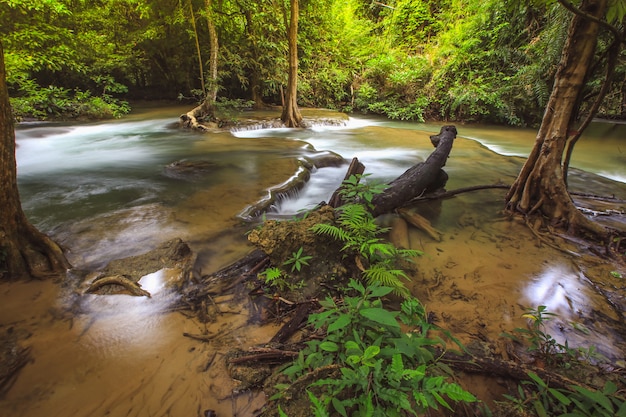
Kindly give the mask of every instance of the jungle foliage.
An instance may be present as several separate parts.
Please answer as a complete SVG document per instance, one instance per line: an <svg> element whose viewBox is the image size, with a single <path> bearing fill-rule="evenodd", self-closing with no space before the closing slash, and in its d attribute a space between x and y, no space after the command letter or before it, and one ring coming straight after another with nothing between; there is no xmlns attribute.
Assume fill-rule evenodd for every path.
<svg viewBox="0 0 626 417"><path fill-rule="evenodd" d="M515 125L538 125L549 96L571 13L554 1L521 2L512 0L390 0L382 3L369 0L301 0L298 43L299 67L298 105L380 114L398 120L447 120L488 122ZM280 104L282 91L287 82L287 41L284 17L288 2L268 0L224 0L207 3L203 0L46 0L27 6L21 0L0 0L0 34L5 49L8 80L16 116L43 118L116 117L129 111L125 100L154 99L187 99L195 102L205 94L201 73L209 68L209 40L207 16L215 23L219 40L218 96L224 99L253 99L257 103ZM600 111L603 116L626 117L626 55L622 51L612 86ZM591 73L586 96L591 101L601 84L602 71ZM600 39L598 58L607 50L611 38L607 33ZM624 0L612 0L614 14L621 16Z"/></svg>

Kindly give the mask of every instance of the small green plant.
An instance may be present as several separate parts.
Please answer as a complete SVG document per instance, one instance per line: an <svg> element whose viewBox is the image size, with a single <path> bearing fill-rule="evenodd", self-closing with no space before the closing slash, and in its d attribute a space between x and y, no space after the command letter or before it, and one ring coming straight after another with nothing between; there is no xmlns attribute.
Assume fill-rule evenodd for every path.
<svg viewBox="0 0 626 417"><path fill-rule="evenodd" d="M408 298L402 303L400 311L389 311L383 307L381 298L390 293L394 289L374 283L366 287L354 278L349 283L347 291L354 295L344 297L340 303L329 297L320 302L324 310L310 316L309 321L317 331L326 331L326 336L321 340L310 341L294 363L284 369L283 373L294 379L327 365L337 365L338 373L331 378L318 379L309 386L309 395L315 415L325 415L398 416L408 414L417 415L428 409L437 409L441 406L452 410L450 402L475 402L476 398L456 384L447 381L447 368L439 364L434 346L445 348L445 342L440 338L433 339L428 337L427 332L437 327L428 322L425 309L416 298ZM409 328L409 332L402 331L398 319Z"/></svg>
<svg viewBox="0 0 626 417"><path fill-rule="evenodd" d="M291 265L291 272L300 271L303 265L309 266L308 262L313 256L303 255L303 247L300 247L298 251L292 253L292 256L285 261L284 266Z"/></svg>
<svg viewBox="0 0 626 417"><path fill-rule="evenodd" d="M318 223L312 229L315 233L327 235L344 243L342 250L346 256L355 256L357 265L363 272L363 276L369 284L377 282L383 285L393 288L394 292L405 297L409 295L408 289L403 284L402 279L408 279L405 272L396 266L403 261L410 261L415 257L421 255L420 251L408 249L399 249L378 236L389 231L376 224L375 220L368 208L372 207L373 196L384 190L385 185L375 185L361 184L360 180L365 176L351 176L344 181L340 192L346 203L338 208L337 224Z"/></svg>
<svg viewBox="0 0 626 417"><path fill-rule="evenodd" d="M567 341L563 344L558 343L550 334L546 332L545 323L557 315L548 311L546 306L541 305L536 308L528 308L522 317L529 320L529 328L515 328L513 331L529 344L528 351L538 356L548 364L568 367L569 360L576 359L577 355L576 350L569 348ZM514 340L520 341L518 337L504 332L503 336L508 337Z"/></svg>
<svg viewBox="0 0 626 417"><path fill-rule="evenodd" d="M617 387L613 382L607 381L602 390L594 390L576 385L572 385L566 389L551 388L548 383L533 372L528 372L529 381L524 381L518 388L518 396L503 395L508 400L507 405L521 415L534 415L540 417L554 416L581 417L591 416L595 417L626 416L626 399L618 392Z"/></svg>
<svg viewBox="0 0 626 417"><path fill-rule="evenodd" d="M270 267L259 273L259 275L267 285L277 287L281 292L289 288L290 284L287 280L284 271L277 267Z"/></svg>
<svg viewBox="0 0 626 417"><path fill-rule="evenodd" d="M612 277L620 279L624 278L623 277L621 273L617 271L611 271L610 273Z"/></svg>
<svg viewBox="0 0 626 417"><path fill-rule="evenodd" d="M259 273L259 277L268 285L278 288L281 291L297 289L301 284L295 284L291 282L287 273L279 267L270 267ZM312 259L312 256L304 255L302 246L298 251L292 253L292 256L283 262L283 266L291 265L291 272L300 271L303 265L309 266L308 260Z"/></svg>
<svg viewBox="0 0 626 417"><path fill-rule="evenodd" d="M364 204L367 208L373 208L372 202L374 196L383 192L387 186L386 184L366 181L370 174L358 174L356 175L352 175L343 181L342 186L339 190L340 195L346 202L360 203Z"/></svg>

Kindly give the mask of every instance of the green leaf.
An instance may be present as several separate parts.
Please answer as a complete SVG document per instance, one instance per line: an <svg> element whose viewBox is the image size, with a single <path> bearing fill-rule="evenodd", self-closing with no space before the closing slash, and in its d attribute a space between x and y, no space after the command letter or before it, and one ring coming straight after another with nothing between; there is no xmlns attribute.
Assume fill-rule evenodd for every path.
<svg viewBox="0 0 626 417"><path fill-rule="evenodd" d="M371 346L367 347L363 355L363 360L365 360L373 358L376 356L380 353L380 347L376 346Z"/></svg>
<svg viewBox="0 0 626 417"><path fill-rule="evenodd" d="M566 406L568 406L571 404L571 400L558 390L549 387L548 391L562 404Z"/></svg>
<svg viewBox="0 0 626 417"><path fill-rule="evenodd" d="M533 402L533 405L538 416L541 417L549 417L543 405L539 400Z"/></svg>
<svg viewBox="0 0 626 417"><path fill-rule="evenodd" d="M382 297L392 292L393 288L388 287L384 286L371 286L371 296L374 297Z"/></svg>
<svg viewBox="0 0 626 417"><path fill-rule="evenodd" d="M572 386L571 388L577 391L584 396L591 400L595 403L600 405L608 411L612 413L614 410L611 402L606 396L601 393L596 391L592 391L582 387L578 386Z"/></svg>
<svg viewBox="0 0 626 417"><path fill-rule="evenodd" d="M333 397L331 401L333 406L338 413L343 417L347 417L348 415L343 404L340 400L335 397Z"/></svg>
<svg viewBox="0 0 626 417"><path fill-rule="evenodd" d="M391 328L400 329L400 326L395 317L395 314L386 310L382 308L365 308L358 311L360 315L384 326L391 327Z"/></svg>
<svg viewBox="0 0 626 417"><path fill-rule="evenodd" d="M541 387L545 388L549 387L547 385L539 376L532 372L528 372L528 376L536 383Z"/></svg>
<svg viewBox="0 0 626 417"><path fill-rule="evenodd" d="M351 321L351 316L346 314L342 314L333 322L328 326L327 333L332 333L347 326Z"/></svg>
<svg viewBox="0 0 626 417"><path fill-rule="evenodd" d="M321 349L328 352L337 352L339 349L338 345L334 342L330 341L324 341L319 345L320 349Z"/></svg>
<svg viewBox="0 0 626 417"><path fill-rule="evenodd" d="M351 354L358 353L360 356L362 353L362 351L358 343L352 340L350 340L345 343L345 349L347 354Z"/></svg>

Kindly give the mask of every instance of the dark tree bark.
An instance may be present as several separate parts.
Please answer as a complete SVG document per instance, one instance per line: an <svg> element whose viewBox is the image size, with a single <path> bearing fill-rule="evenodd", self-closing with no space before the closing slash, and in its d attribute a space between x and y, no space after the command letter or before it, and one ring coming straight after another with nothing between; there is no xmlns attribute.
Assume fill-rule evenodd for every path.
<svg viewBox="0 0 626 417"><path fill-rule="evenodd" d="M598 22L577 14L572 19L551 95L532 151L507 196L507 210L527 214L540 213L549 219L553 225L564 228L573 234L586 235L602 239L606 238L607 232L602 227L586 218L575 206L567 190L561 164L569 130L574 118L577 103L584 86L586 76L594 56L600 26ZM604 18L608 0L584 0L580 7L581 11L598 19Z"/></svg>
<svg viewBox="0 0 626 417"><path fill-rule="evenodd" d="M391 211L406 204L409 201L425 193L433 191L444 186L447 180L448 176L442 169L446 162L457 134L455 126L450 125L442 127L439 135L430 136L435 149L423 163L416 164L390 183L388 188L382 193L375 196L372 201L374 206L373 215L377 216Z"/></svg>
<svg viewBox="0 0 626 417"><path fill-rule="evenodd" d="M32 277L44 277L65 272L70 266L58 245L30 224L22 210L17 183L17 174L15 152L15 140L14 123L8 95L2 43L0 42L0 181L0 194L2 198L0 202L0 239L0 277L14 279Z"/></svg>
<svg viewBox="0 0 626 417"><path fill-rule="evenodd" d="M300 127L302 121L302 117L297 104L298 59L297 44L297 39L299 12L299 4L298 0L290 0L290 21L287 26L288 34L289 56L289 67L288 82L285 101L281 118L284 124L288 127Z"/></svg>

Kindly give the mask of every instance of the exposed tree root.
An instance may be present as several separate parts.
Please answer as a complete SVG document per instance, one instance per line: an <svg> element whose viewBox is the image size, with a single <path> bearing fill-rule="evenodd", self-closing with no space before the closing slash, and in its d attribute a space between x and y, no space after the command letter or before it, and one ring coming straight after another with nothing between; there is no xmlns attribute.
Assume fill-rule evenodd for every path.
<svg viewBox="0 0 626 417"><path fill-rule="evenodd" d="M92 293L96 291L100 288L107 285L119 285L125 288L131 295L136 296L145 296L150 298L151 294L147 291L143 290L139 284L121 275L115 275L97 279L93 282L86 291L86 293Z"/></svg>
<svg viewBox="0 0 626 417"><path fill-rule="evenodd" d="M199 119L204 117L205 109L204 103L203 103L190 111L180 116L181 125L184 127L205 132L211 130L206 126L201 123Z"/></svg>

